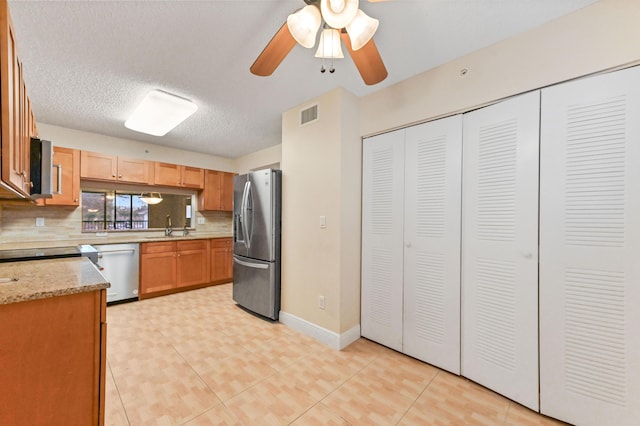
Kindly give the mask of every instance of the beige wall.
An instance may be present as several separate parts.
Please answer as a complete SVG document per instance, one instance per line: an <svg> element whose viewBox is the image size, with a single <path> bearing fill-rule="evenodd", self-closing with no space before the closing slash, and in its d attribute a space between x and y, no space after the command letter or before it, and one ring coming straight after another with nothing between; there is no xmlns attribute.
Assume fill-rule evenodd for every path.
<svg viewBox="0 0 640 426"><path fill-rule="evenodd" d="M359 271L360 267L359 240L360 201L358 196L360 176L360 143L357 116L357 98L340 88L306 104L283 113L282 161L283 179L282 254L282 310L334 332L341 332L359 324ZM299 126L299 110L314 102L318 103L320 120L306 125ZM320 294L326 297L326 309L317 307ZM326 216L326 229L320 228L320 216Z"/></svg>
<svg viewBox="0 0 640 426"><path fill-rule="evenodd" d="M271 147L234 159L235 165L236 173L243 174L250 171L269 167L274 168L280 168L280 166L282 155L282 144Z"/></svg>
<svg viewBox="0 0 640 426"><path fill-rule="evenodd" d="M585 8L532 30L475 52L365 97L361 98L361 135L369 135L458 112L467 111L512 95L601 71L640 62L640 0L602 0ZM460 69L468 69L466 76L460 76Z"/></svg>

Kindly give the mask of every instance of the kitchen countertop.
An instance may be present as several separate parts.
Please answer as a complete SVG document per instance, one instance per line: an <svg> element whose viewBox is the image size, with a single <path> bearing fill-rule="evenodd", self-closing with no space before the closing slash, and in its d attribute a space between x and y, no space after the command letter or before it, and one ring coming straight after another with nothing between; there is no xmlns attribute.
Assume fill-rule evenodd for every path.
<svg viewBox="0 0 640 426"><path fill-rule="evenodd" d="M104 289L111 286L88 258L81 257L71 258L1 263L0 268L0 281L6 278L18 278L17 281L0 282L0 305L79 293Z"/></svg>
<svg viewBox="0 0 640 426"><path fill-rule="evenodd" d="M143 235L135 235L135 233L110 233L105 237L96 236L96 233L87 234L81 238L74 238L61 240L39 241L4 243L0 243L0 250L15 249L44 248L71 246L86 244L95 245L110 244L133 243L139 243L165 241L192 240L203 239L226 238L232 238L232 234L222 233L201 233L195 232L187 236L182 236L182 230L174 230L175 235L171 237L167 237L162 233L159 232L153 236L146 233Z"/></svg>

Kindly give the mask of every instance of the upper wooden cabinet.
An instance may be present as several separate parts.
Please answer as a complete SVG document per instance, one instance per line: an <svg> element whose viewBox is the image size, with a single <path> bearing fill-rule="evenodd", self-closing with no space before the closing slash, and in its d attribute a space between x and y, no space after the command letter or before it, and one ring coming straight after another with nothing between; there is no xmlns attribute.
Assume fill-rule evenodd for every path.
<svg viewBox="0 0 640 426"><path fill-rule="evenodd" d="M204 211L233 211L233 178L236 174L211 170L205 170L204 189L199 195L199 210Z"/></svg>
<svg viewBox="0 0 640 426"><path fill-rule="evenodd" d="M1 172L0 195L4 198L27 198L30 192L29 154L30 137L35 126L32 122L34 120L23 77L22 66L18 56L14 30L6 1L1 1L0 6L0 85L1 121L2 125L1 136Z"/></svg>
<svg viewBox="0 0 640 426"><path fill-rule="evenodd" d="M151 184L153 175L152 162L144 160L134 159L86 151L82 151L81 156L81 169L80 176L84 179L108 181L117 181L127 183Z"/></svg>
<svg viewBox="0 0 640 426"><path fill-rule="evenodd" d="M155 162L154 184L163 186L184 187L189 188L202 189L204 185L204 170L199 168L168 163Z"/></svg>
<svg viewBox="0 0 640 426"><path fill-rule="evenodd" d="M80 197L80 151L67 148L53 147L53 180L54 194L52 198L46 199L42 199L44 205L48 206L53 205L78 206Z"/></svg>

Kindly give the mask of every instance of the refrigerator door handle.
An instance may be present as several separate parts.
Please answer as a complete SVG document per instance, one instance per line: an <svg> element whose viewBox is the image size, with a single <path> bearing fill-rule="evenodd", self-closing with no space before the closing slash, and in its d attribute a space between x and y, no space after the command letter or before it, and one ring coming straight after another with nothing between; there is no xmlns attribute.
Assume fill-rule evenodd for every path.
<svg viewBox="0 0 640 426"><path fill-rule="evenodd" d="M268 269L270 265L265 264L261 264L246 262L238 259L234 257L234 262L239 264L243 266L259 269Z"/></svg>
<svg viewBox="0 0 640 426"><path fill-rule="evenodd" d="M243 196L242 207L242 222L244 226L244 241L248 250L251 246L252 230L253 226L252 222L253 218L249 215L253 215L253 211L249 212L249 210L253 210L252 207L251 182L247 181L245 184Z"/></svg>

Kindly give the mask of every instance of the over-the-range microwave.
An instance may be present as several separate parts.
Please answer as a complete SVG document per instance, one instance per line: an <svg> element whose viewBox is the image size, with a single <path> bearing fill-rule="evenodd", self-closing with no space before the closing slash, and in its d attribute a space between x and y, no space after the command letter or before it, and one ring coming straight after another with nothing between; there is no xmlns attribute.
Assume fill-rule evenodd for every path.
<svg viewBox="0 0 640 426"><path fill-rule="evenodd" d="M60 186L62 170L61 166L53 164L53 146L51 141L43 140L32 137L30 143L30 168L31 186L30 195L32 199L46 198L50 198L54 195L53 186L53 169L56 168L58 173L58 186Z"/></svg>

